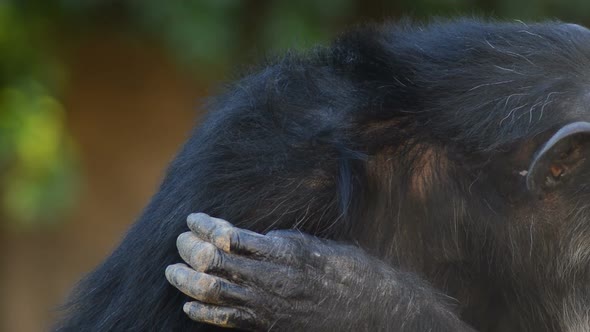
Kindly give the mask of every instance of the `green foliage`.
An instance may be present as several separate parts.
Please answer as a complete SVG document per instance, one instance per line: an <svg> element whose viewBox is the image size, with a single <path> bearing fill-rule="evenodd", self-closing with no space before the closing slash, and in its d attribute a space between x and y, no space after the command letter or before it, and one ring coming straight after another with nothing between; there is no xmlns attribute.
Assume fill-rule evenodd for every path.
<svg viewBox="0 0 590 332"><path fill-rule="evenodd" d="M143 32L156 37L163 41L166 47L185 65L196 63L214 65L213 70L219 70L219 66L227 63L229 57L236 52L236 41L239 37L240 28L236 23L240 0L173 1L167 2L156 0L136 0L131 2L129 11L133 15L132 19Z"/></svg>
<svg viewBox="0 0 590 332"><path fill-rule="evenodd" d="M39 223L54 222L72 202L76 171L73 159L73 142L64 129L64 111L60 103L53 97L47 94L41 86L31 82L18 88L5 88L0 91L0 165L3 171L1 181L1 207L8 220L13 221L13 225L30 226Z"/></svg>
<svg viewBox="0 0 590 332"><path fill-rule="evenodd" d="M57 220L65 209L71 204L76 173L71 139L68 138L64 125L64 109L53 94L61 78L61 70L51 53L46 51L52 49L44 37L45 25L43 20L29 18L8 2L1 2L0 7L0 171L0 220L12 222L1 226L26 227Z"/></svg>
<svg viewBox="0 0 590 332"><path fill-rule="evenodd" d="M284 1L274 1L267 11L266 19L260 23L260 36L266 48L282 50L292 48L305 48L322 41L329 39L335 32L337 22L353 14L353 1L349 0L340 0L318 1L310 0L294 1L282 0Z"/></svg>

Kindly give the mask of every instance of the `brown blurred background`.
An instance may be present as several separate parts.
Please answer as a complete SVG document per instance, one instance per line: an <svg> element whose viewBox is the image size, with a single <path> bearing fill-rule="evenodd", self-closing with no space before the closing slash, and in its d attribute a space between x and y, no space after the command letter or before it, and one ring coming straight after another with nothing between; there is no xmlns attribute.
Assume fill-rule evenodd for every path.
<svg viewBox="0 0 590 332"><path fill-rule="evenodd" d="M46 331L55 317L55 310L78 279L106 256L114 247L156 189L166 166L204 110L200 106L203 98L217 91L215 87L258 59L292 48L299 49L328 40L344 27L355 23L407 16L421 19L431 16L483 15L506 19L531 19L556 18L581 24L590 23L590 2L586 0L411 0L385 1L337 0L268 1L224 0L162 1L151 0L121 1L90 0L22 1L0 1L0 331Z"/></svg>

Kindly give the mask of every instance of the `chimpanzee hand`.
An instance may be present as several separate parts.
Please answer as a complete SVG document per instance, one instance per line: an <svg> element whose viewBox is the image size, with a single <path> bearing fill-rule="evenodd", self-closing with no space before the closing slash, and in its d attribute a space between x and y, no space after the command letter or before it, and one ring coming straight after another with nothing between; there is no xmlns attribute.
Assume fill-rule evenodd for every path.
<svg viewBox="0 0 590 332"><path fill-rule="evenodd" d="M225 327L232 327L250 330L325 330L340 326L350 329L352 321L375 321L369 317L362 317L377 312L363 307L372 304L383 305L376 296L391 296L384 275L370 264L373 260L356 247L321 239L295 231L273 231L265 235L234 227L229 222L200 213L188 216L188 225L192 231L181 234L178 238L177 245L181 256L190 266L179 264L168 266L166 276L170 283L184 293L198 301L186 303L184 310L191 319Z"/></svg>
<svg viewBox="0 0 590 332"><path fill-rule="evenodd" d="M273 231L263 235L235 227L225 220L199 213L188 216L188 224L191 231L178 236L177 245L181 256L190 266L179 263L166 268L166 277L171 284L196 301L185 303L184 310L192 320L216 325L254 331L262 330L317 331L422 331L473 331L448 309L433 290L417 276L397 271L380 261L364 253L360 248L323 239L291 230Z"/></svg>

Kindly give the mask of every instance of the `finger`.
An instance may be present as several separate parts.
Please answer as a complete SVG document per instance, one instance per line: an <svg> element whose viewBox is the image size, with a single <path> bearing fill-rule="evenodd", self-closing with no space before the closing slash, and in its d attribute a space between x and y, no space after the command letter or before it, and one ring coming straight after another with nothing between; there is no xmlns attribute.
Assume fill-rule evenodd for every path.
<svg viewBox="0 0 590 332"><path fill-rule="evenodd" d="M195 270L199 272L212 272L213 269L223 269L223 265L225 262L226 258L222 252L214 245L201 239L191 232L185 232L178 236L176 244L181 258Z"/></svg>
<svg viewBox="0 0 590 332"><path fill-rule="evenodd" d="M184 312L189 316L189 318L195 321L206 323L222 327L230 328L234 328L252 331L256 329L257 323L253 314L241 309L209 305L197 302L187 302L183 308Z"/></svg>
<svg viewBox="0 0 590 332"><path fill-rule="evenodd" d="M281 244L282 238L272 238L247 230L235 227L225 220L211 217L203 213L196 213L188 216L187 223L190 229L200 238L213 244L222 250L227 253L232 253L256 255L265 257L270 256L275 250L277 246Z"/></svg>
<svg viewBox="0 0 590 332"><path fill-rule="evenodd" d="M196 271L221 276L235 282L240 282L245 281L249 284L265 287L269 284L269 276L274 275L284 275L288 273L288 267L279 265L269 262L264 262L224 253L212 244L204 241L199 238L191 232L187 232L180 235L177 240L177 245L181 258L187 263Z"/></svg>
<svg viewBox="0 0 590 332"><path fill-rule="evenodd" d="M250 291L243 287L236 285L221 278L202 273L197 272L183 264L175 264L167 267L165 272L167 280L175 287L188 296L201 302L213 304L243 304L254 297Z"/></svg>

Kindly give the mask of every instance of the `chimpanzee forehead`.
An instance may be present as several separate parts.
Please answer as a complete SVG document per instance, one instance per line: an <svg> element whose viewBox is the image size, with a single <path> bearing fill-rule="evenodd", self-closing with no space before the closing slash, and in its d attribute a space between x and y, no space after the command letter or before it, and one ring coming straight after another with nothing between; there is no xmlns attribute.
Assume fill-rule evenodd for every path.
<svg viewBox="0 0 590 332"><path fill-rule="evenodd" d="M584 27L557 22L526 24L520 22L493 24L469 21L463 21L435 26L421 30L416 34L421 45L408 52L422 55L421 62L414 63L413 80L423 94L420 105L431 120L433 119L443 127L440 132L456 132L459 137L452 138L481 149L486 149L530 137L566 122L576 120L588 120L588 88L590 80L590 31Z"/></svg>

